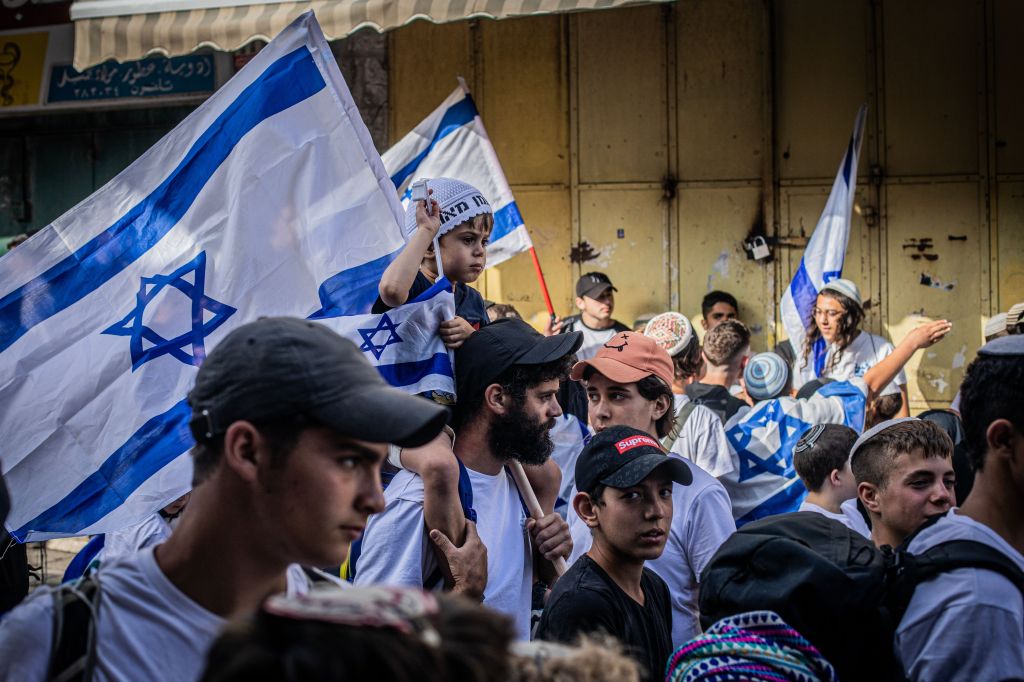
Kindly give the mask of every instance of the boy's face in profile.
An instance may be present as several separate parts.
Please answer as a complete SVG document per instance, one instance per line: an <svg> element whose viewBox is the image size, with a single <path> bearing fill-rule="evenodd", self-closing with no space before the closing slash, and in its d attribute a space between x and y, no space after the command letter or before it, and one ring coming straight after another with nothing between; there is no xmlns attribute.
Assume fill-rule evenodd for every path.
<svg viewBox="0 0 1024 682"><path fill-rule="evenodd" d="M878 488L869 483L860 483L859 490L860 498L869 511L879 516L882 523L896 535L905 538L915 531L929 516L944 513L956 504L954 491L955 477L951 457L925 457L922 449L918 448L912 452L899 455L892 470L887 477L885 486Z"/></svg>
<svg viewBox="0 0 1024 682"><path fill-rule="evenodd" d="M490 223L485 216L478 216L472 220L462 223L440 238L442 262L445 276L452 282L472 283L478 279L486 264L486 247L489 242L491 230Z"/></svg>

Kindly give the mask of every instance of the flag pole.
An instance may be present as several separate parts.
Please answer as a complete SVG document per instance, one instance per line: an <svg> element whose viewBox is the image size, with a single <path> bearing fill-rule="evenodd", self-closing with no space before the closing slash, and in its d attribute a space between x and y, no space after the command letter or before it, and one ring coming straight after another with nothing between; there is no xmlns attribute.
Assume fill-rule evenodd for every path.
<svg viewBox="0 0 1024 682"><path fill-rule="evenodd" d="M517 487L532 518L539 520L545 515L527 477L523 466L518 460L512 459L509 463L509 468ZM562 576L568 569L564 558L559 556L552 562L558 577Z"/></svg>
<svg viewBox="0 0 1024 682"><path fill-rule="evenodd" d="M551 319L554 320L556 316L540 263L534 247L531 244L529 251L540 286L543 298Z"/></svg>

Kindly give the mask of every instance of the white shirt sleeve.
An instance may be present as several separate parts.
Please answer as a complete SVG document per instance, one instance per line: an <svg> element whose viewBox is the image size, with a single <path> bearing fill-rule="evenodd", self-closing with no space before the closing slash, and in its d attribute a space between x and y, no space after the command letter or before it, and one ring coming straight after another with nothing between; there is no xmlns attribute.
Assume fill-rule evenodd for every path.
<svg viewBox="0 0 1024 682"><path fill-rule="evenodd" d="M425 546L425 530L422 505L412 501L398 499L391 502L384 511L371 517L363 536L360 554L357 561L354 584L358 585L383 584L422 587L424 580L424 569L428 559L433 559L432 550Z"/></svg>
<svg viewBox="0 0 1024 682"><path fill-rule="evenodd" d="M690 415L672 448L671 452L690 460L716 478L729 474L736 469L735 456L729 445L722 422L714 412L704 406L698 405Z"/></svg>
<svg viewBox="0 0 1024 682"><path fill-rule="evenodd" d="M18 606L0 619L0 680L22 680L30 682L46 680L52 647L53 601L52 589L40 587Z"/></svg>
<svg viewBox="0 0 1024 682"><path fill-rule="evenodd" d="M725 540L737 530L732 511L731 501L723 486L716 484L701 491L698 498L693 505L687 523L687 536L685 540L686 553L696 581L700 583L700 575L714 554Z"/></svg>

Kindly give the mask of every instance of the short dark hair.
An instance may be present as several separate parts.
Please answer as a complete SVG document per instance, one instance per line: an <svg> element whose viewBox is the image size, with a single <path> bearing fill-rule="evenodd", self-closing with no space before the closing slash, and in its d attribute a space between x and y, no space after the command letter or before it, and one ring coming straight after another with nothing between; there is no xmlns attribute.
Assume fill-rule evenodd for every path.
<svg viewBox="0 0 1024 682"><path fill-rule="evenodd" d="M895 468L897 458L901 455L910 453L919 448L922 449L926 458L938 457L949 460L952 456L954 445L948 434L940 427L931 421L923 420L914 420L896 424L876 434L859 447L851 465L857 483L868 482L883 490L888 484L888 477Z"/></svg>
<svg viewBox="0 0 1024 682"><path fill-rule="evenodd" d="M718 367L730 364L749 347L751 335L746 325L736 319L725 321L707 332L704 338L704 355L711 364Z"/></svg>
<svg viewBox="0 0 1024 682"><path fill-rule="evenodd" d="M661 379L652 374L645 377L636 382L637 390L641 397L652 402L663 396L667 397L669 406L665 414L656 421L656 437L663 438L670 433L675 423L674 397L671 387L667 386ZM598 370L588 365L584 370L582 381L588 381Z"/></svg>
<svg viewBox="0 0 1024 682"><path fill-rule="evenodd" d="M839 424L827 424L811 447L793 453L793 464L797 474L809 491L818 493L826 481L834 470L842 470L848 460L850 451L858 436L856 431L847 426Z"/></svg>
<svg viewBox="0 0 1024 682"><path fill-rule="evenodd" d="M867 408L865 422L864 426L865 430L869 429L878 424L893 419L903 406L902 393L892 393L879 396L870 402Z"/></svg>
<svg viewBox="0 0 1024 682"><path fill-rule="evenodd" d="M1024 432L1024 361L1019 357L978 356L968 367L961 388L961 399L960 408L971 467L977 472L983 469L988 446L987 441L987 431L992 422L1001 419L1009 420L1018 432Z"/></svg>
<svg viewBox="0 0 1024 682"><path fill-rule="evenodd" d="M712 309L717 303L725 303L731 306L736 310L738 315L739 309L737 299L732 295L727 292L715 290L708 293L703 297L701 305L702 315L705 319Z"/></svg>
<svg viewBox="0 0 1024 682"><path fill-rule="evenodd" d="M536 365L511 365L486 385L499 384L503 390L511 395L514 402L520 406L524 404L526 393L529 389L549 380L557 379L561 382L566 381L575 356L568 355L550 362ZM456 429L469 422L481 410L484 399L484 391L482 390L473 395L459 395L453 411L452 426Z"/></svg>
<svg viewBox="0 0 1024 682"><path fill-rule="evenodd" d="M297 414L281 419L251 422L261 435L267 439L271 454L270 462L273 467L280 467L294 448L302 432L307 429L320 426L320 422L303 414ZM224 434L218 434L212 440L197 443L191 451L193 462L193 487L203 483L215 470L219 464L223 454Z"/></svg>
<svg viewBox="0 0 1024 682"><path fill-rule="evenodd" d="M681 382L694 376L698 375L703 367L703 360L701 356L701 347L696 335L693 335L687 345L679 352L672 356L675 379Z"/></svg>

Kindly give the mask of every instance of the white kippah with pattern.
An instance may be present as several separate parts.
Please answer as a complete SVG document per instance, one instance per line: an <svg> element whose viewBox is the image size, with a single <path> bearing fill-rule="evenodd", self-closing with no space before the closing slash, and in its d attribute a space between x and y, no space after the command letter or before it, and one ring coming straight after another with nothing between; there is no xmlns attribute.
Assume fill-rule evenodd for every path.
<svg viewBox="0 0 1024 682"><path fill-rule="evenodd" d="M443 178L427 179L428 188L433 190L432 199L437 202L440 208L441 225L437 237L442 236L459 225L479 215L493 213L490 204L477 188L460 180ZM416 202L410 201L405 213L405 230L407 240L416 232Z"/></svg>

